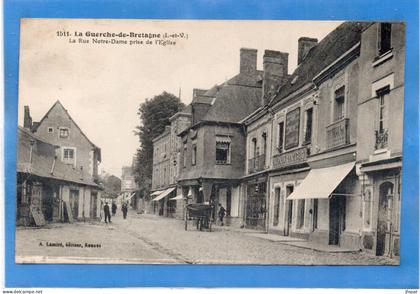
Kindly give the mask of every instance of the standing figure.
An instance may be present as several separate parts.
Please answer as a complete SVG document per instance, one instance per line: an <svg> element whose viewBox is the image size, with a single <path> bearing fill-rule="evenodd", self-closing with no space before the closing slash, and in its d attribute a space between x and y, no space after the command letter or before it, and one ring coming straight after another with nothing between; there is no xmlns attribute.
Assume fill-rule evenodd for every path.
<svg viewBox="0 0 420 294"><path fill-rule="evenodd" d="M223 219L225 215L226 211L224 207L219 203L219 213L218 211L219 220L221 224L221 226L224 226Z"/></svg>
<svg viewBox="0 0 420 294"><path fill-rule="evenodd" d="M104 207L104 211L105 223L109 222L107 221L111 222L111 218L110 209L107 201Z"/></svg>
<svg viewBox="0 0 420 294"><path fill-rule="evenodd" d="M114 200L112 203L112 208L111 206L112 212L112 216L115 216L117 208L117 206Z"/></svg>
<svg viewBox="0 0 420 294"><path fill-rule="evenodd" d="M128 206L127 203L123 203L122 206L121 211L122 209L123 214L123 218L126 219L128 210Z"/></svg>

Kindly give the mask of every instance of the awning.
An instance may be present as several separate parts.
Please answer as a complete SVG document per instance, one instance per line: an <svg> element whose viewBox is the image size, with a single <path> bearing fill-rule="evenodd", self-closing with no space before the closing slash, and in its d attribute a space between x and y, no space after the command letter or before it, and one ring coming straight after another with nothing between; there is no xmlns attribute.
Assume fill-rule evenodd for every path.
<svg viewBox="0 0 420 294"><path fill-rule="evenodd" d="M298 186L294 192L287 197L287 200L304 199L309 199L313 198L320 199L328 199L337 187L350 172L353 168L356 162L354 162L344 164L325 168L312 169L302 183Z"/></svg>
<svg viewBox="0 0 420 294"><path fill-rule="evenodd" d="M162 199L168 195L173 191L175 190L175 187L171 188L169 188L167 189L156 197L157 198L155 198L151 201L158 201Z"/></svg>
<svg viewBox="0 0 420 294"><path fill-rule="evenodd" d="M168 199L171 200L180 200L184 199L182 194L177 195L176 197Z"/></svg>
<svg viewBox="0 0 420 294"><path fill-rule="evenodd" d="M156 191L150 194L152 196L156 196L165 191L166 190L159 190L157 191Z"/></svg>

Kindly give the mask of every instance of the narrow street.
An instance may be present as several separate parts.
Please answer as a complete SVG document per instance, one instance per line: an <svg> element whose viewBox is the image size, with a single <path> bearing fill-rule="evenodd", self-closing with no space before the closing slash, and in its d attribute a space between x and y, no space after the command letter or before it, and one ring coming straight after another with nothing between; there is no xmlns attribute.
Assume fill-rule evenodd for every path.
<svg viewBox="0 0 420 294"><path fill-rule="evenodd" d="M126 221L122 217L120 209L111 224L97 223L52 224L45 228L26 228L18 227L16 234L16 263L58 263L160 263L255 264L359 264L397 264L398 260L392 260L387 258L370 256L362 253L331 253L315 251L310 249L300 248L281 242L259 238L257 233L247 230L233 230L226 227L215 227L213 232L197 231L192 225L185 231L183 221L150 215L140 215L131 210Z"/></svg>

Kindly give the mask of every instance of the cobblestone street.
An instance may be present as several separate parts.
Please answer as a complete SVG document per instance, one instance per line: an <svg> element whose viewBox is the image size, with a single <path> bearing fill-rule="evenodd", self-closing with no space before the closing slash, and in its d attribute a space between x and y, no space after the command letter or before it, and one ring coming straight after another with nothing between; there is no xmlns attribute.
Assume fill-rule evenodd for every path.
<svg viewBox="0 0 420 294"><path fill-rule="evenodd" d="M126 220L122 219L121 212L119 211L110 224L94 223L55 224L39 229L18 227L16 234L16 262L30 263L34 262L49 263L61 262L66 263L139 263L211 263L234 264L306 264L310 265L323 264L398 264L398 260L371 256L361 253L334 253L320 252L309 249L300 248L281 242L259 238L257 233L246 230L233 230L226 227L215 227L213 232L197 231L192 225L185 231L183 221L150 215L140 215L130 210Z"/></svg>

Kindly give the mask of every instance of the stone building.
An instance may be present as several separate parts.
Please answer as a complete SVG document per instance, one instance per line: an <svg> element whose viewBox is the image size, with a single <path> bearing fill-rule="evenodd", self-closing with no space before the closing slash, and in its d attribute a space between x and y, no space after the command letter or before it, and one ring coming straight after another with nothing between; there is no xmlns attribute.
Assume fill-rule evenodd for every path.
<svg viewBox="0 0 420 294"><path fill-rule="evenodd" d="M152 186L152 198L145 202L146 212L151 212L162 216L183 218L184 212L184 200L180 189L177 185L177 181L179 174L179 167L181 147L181 140L177 135L191 125L191 106L187 106L182 110L178 112L169 119L170 123L165 129L163 133L153 139L153 163Z"/></svg>
<svg viewBox="0 0 420 294"><path fill-rule="evenodd" d="M17 180L17 225L42 225L46 222L52 222L65 221L72 222L76 220L98 219L100 215L100 200L98 194L98 185L80 171L59 160L60 146L51 144L40 138L27 129L19 127L18 132Z"/></svg>
<svg viewBox="0 0 420 294"><path fill-rule="evenodd" d="M68 112L58 100L47 112L39 122L34 122L31 117L29 107L25 105L24 120L24 128L33 134L42 141L58 147L56 151L57 159L70 167L80 173L82 178L94 183L98 184L98 167L101 160L101 149L91 142L71 117ZM85 219L89 217L90 206L100 206L101 190L98 185L91 189L83 191L83 193L77 191L77 189L73 190L70 199L75 203L80 203L84 209L79 210L72 216L76 219Z"/></svg>
<svg viewBox="0 0 420 294"><path fill-rule="evenodd" d="M257 109L261 102L262 72L257 70L257 51L253 49L241 49L240 56L240 70L238 74L221 85L217 85L206 91L197 91L191 104L192 110L192 126L179 134L182 139L180 175L177 182L182 188L184 197L190 196L193 203L211 202L215 204L214 215L217 215L217 208L219 203L223 205L226 210L226 224L234 223L239 225L242 221L242 209L240 195L240 182L245 170L245 135L243 125L238 122Z"/></svg>
<svg viewBox="0 0 420 294"><path fill-rule="evenodd" d="M372 254L392 256L399 255L401 206L401 181L403 129L404 89L405 35L405 25L401 23L373 23L364 30L361 41L358 107L357 167L360 181L362 186L363 200L362 210L363 220L360 225L362 237L361 247Z"/></svg>

